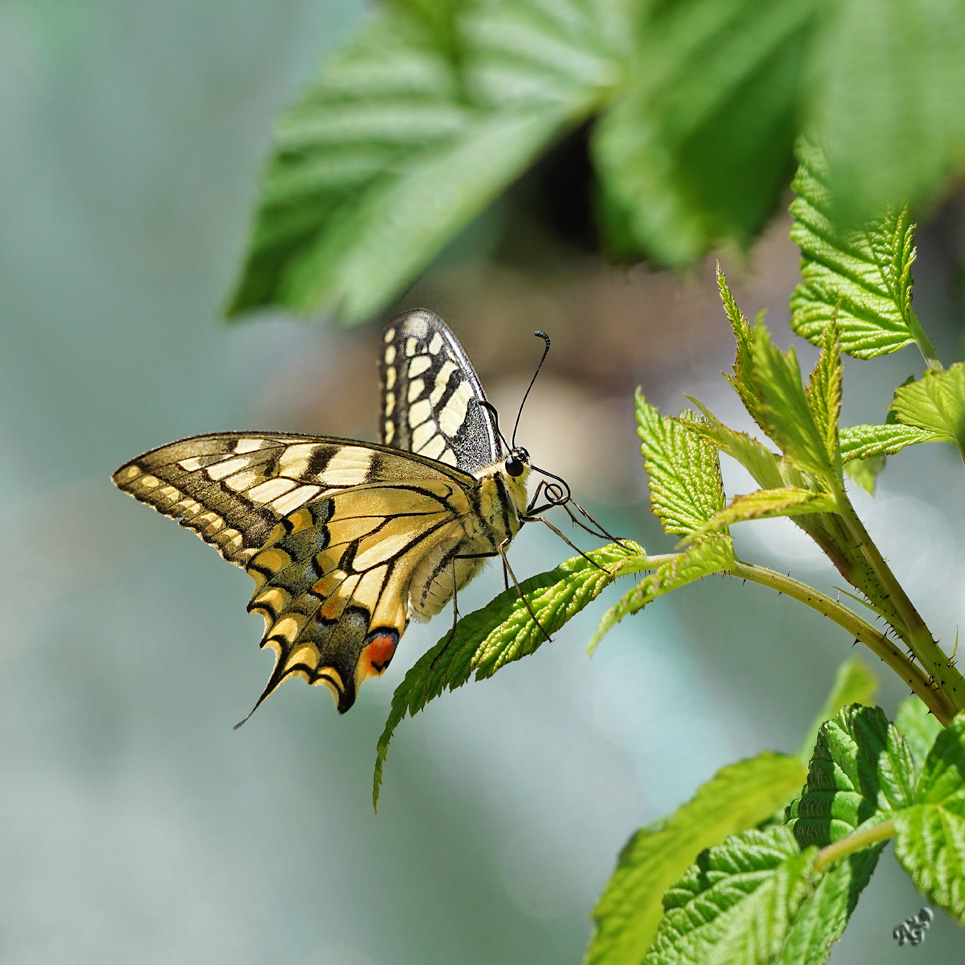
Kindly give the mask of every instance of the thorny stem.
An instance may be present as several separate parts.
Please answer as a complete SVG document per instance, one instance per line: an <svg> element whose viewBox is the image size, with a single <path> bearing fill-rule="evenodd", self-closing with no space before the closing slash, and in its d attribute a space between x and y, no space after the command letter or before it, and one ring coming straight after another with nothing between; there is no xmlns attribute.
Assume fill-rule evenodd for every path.
<svg viewBox="0 0 965 965"><path fill-rule="evenodd" d="M756 565L736 562L729 571L729 575L742 578L776 590L822 613L867 647L901 677L922 700L940 722L947 726L955 713L945 692L934 689L924 672L909 659L891 640L844 605L810 586L781 573Z"/></svg>
<svg viewBox="0 0 965 965"><path fill-rule="evenodd" d="M895 630L902 638L915 658L920 661L929 681L930 689L943 691L951 716L965 707L965 688L962 676L952 665L949 659L938 646L924 621L887 564L842 490L839 517L854 541L854 548L868 563L886 598L901 620L901 625L893 624Z"/></svg>

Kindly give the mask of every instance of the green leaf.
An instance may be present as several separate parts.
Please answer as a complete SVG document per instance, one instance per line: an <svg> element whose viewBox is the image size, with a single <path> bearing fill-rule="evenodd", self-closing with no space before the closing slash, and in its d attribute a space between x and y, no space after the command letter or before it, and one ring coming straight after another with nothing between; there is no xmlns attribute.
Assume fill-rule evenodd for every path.
<svg viewBox="0 0 965 965"><path fill-rule="evenodd" d="M965 364L960 362L952 365L945 371L927 370L922 379L904 385L896 389L892 408L898 420L907 426L913 426L930 433L943 440L965 447Z"/></svg>
<svg viewBox="0 0 965 965"><path fill-rule="evenodd" d="M765 431L795 467L805 472L826 475L833 471L823 435L815 423L802 383L800 370L793 347L785 355L773 344L763 324L755 326L752 353L754 381L760 403L759 411Z"/></svg>
<svg viewBox="0 0 965 965"><path fill-rule="evenodd" d="M852 459L844 465L844 470L847 475L851 479L869 494L873 496L875 492L877 479L886 464L886 457L882 455L873 455L868 457Z"/></svg>
<svg viewBox="0 0 965 965"><path fill-rule="evenodd" d="M840 416L842 367L840 355L840 341L836 324L832 321L825 329L825 336L820 355L805 389L805 397L818 431L823 440L826 454L830 463L839 475L841 470L838 449L838 420Z"/></svg>
<svg viewBox="0 0 965 965"><path fill-rule="evenodd" d="M691 0L681 3L644 4L626 90L603 113L592 135L591 148L600 177L601 213L609 229L612 246L624 257L645 253L665 263L678 266L693 261L721 239L733 239L745 246L770 215L791 167L801 81L815 6L806 0L746 0L727 4L714 0Z"/></svg>
<svg viewBox="0 0 965 965"><path fill-rule="evenodd" d="M911 695L900 702L894 724L896 729L904 738L919 769L923 764L938 735L945 730L919 697Z"/></svg>
<svg viewBox="0 0 965 965"><path fill-rule="evenodd" d="M834 512L836 507L834 499L828 495L790 487L777 489L759 490L749 494L736 496L729 505L718 513L693 535L695 539L707 534L723 530L736 523L749 520L807 515Z"/></svg>
<svg viewBox="0 0 965 965"><path fill-rule="evenodd" d="M894 420L894 413L889 411L889 421L883 425L862 425L844 428L839 431L840 454L847 474L870 494L874 494L877 478L884 468L887 456L895 453L909 445L926 442L941 441L941 436L912 426L901 425Z"/></svg>
<svg viewBox="0 0 965 965"><path fill-rule="evenodd" d="M896 453L910 445L941 440L943 435L909 425L895 424L861 425L842 428L840 432L840 447L842 459L846 462L880 455L884 456Z"/></svg>
<svg viewBox="0 0 965 965"><path fill-rule="evenodd" d="M650 953L643 959L645 965L666 965L670 963L699 963L703 965L728 965L735 962L777 962L793 924L818 880L814 871L815 851L802 853L787 828L776 827L764 832L749 830L734 835L722 844L702 853L683 878L668 890L664 899L666 911Z"/></svg>
<svg viewBox="0 0 965 965"><path fill-rule="evenodd" d="M596 927L584 965L638 965L651 942L663 913L662 893L682 876L703 849L720 843L726 836L758 825L797 793L807 772L797 758L766 751L758 756L723 768L688 801L665 820L641 829L632 837L619 857L618 865L594 911Z"/></svg>
<svg viewBox="0 0 965 965"><path fill-rule="evenodd" d="M850 704L872 705L877 686L877 680L874 674L857 659L852 658L843 662L838 668L832 688L825 702L812 724L807 735L798 752L798 756L806 763L810 760L820 728L827 721L834 717L845 707Z"/></svg>
<svg viewBox="0 0 965 965"><path fill-rule="evenodd" d="M868 884L885 843L880 843L852 854L836 862L819 882L797 913L787 936L779 961L785 965L823 965L827 960L832 946L842 935L863 889Z"/></svg>
<svg viewBox="0 0 965 965"><path fill-rule="evenodd" d="M965 926L965 713L961 713L936 738L926 760L915 791L915 804L895 816L896 835L895 850L898 860L911 877L916 887L961 924Z"/></svg>
<svg viewBox="0 0 965 965"><path fill-rule="evenodd" d="M698 529L723 508L724 496L716 450L690 428L693 414L683 413L680 419L663 416L647 402L639 389L636 398L636 415L641 448L649 478L651 508L662 524L665 531L686 536Z"/></svg>
<svg viewBox="0 0 965 965"><path fill-rule="evenodd" d="M427 13L427 4L413 1L386 11L364 29L357 39L329 62L320 78L282 118L263 187L244 270L228 309L231 315L275 305L305 313L334 305L348 322L362 320L386 305L471 220L556 139L585 120L620 77L627 31L619 29L622 8L564 0L548 5L522 0L467 4L458 12Z"/></svg>
<svg viewBox="0 0 965 965"><path fill-rule="evenodd" d="M406 715L413 716L446 689L452 690L466 683L474 672L477 681L489 677L506 664L534 652L546 641L543 631L552 634L595 598L619 575L621 563L644 554L642 548L628 541L625 545L611 544L565 561L553 570L528 579L519 585L523 597L514 586L498 596L485 607L464 617L412 666L394 693L389 716L378 744L373 800L377 804L383 767L392 735ZM540 623L537 627L527 605Z"/></svg>
<svg viewBox="0 0 965 965"><path fill-rule="evenodd" d="M897 198L928 205L944 181L960 169L965 152L965 120L960 95L965 86L965 6L955 0L939 0L923 4L894 0L841 0L828 6L829 18L813 50L812 75L818 85L812 114L826 136L832 165L834 196L841 216L859 220Z"/></svg>
<svg viewBox="0 0 965 965"><path fill-rule="evenodd" d="M911 266L915 258L914 231L907 208L889 210L860 229L844 230L835 225L829 188L827 163L820 148L803 138L797 147L800 166L792 184L797 195L790 207L794 219L790 237L802 251L802 280L790 299L793 331L816 344L822 344L826 327L833 319L839 329L842 351L859 358L871 358L896 351L915 342L913 310L911 304Z"/></svg>
<svg viewBox="0 0 965 965"><path fill-rule="evenodd" d="M802 847L814 844L822 847L840 839L869 822L877 823L910 804L913 798L914 764L907 746L880 709L853 704L841 711L820 729L809 768L807 783L801 798L788 809L788 823Z"/></svg>
<svg viewBox="0 0 965 965"><path fill-rule="evenodd" d="M691 399L700 409L707 422L693 422L688 424L692 431L699 433L733 458L746 469L760 486L765 489L780 488L786 481L785 467L778 456L757 440L745 433L734 430L723 424L699 400Z"/></svg>
<svg viewBox="0 0 965 965"><path fill-rule="evenodd" d="M652 573L624 594L620 601L605 613L592 637L588 646L588 653L592 654L598 644L609 630L625 617L640 611L656 597L717 572L727 571L734 563L732 541L727 536L710 536L702 539L685 548L682 552L669 557L663 556L652 562L644 555L637 559L630 560L617 576L652 568Z"/></svg>

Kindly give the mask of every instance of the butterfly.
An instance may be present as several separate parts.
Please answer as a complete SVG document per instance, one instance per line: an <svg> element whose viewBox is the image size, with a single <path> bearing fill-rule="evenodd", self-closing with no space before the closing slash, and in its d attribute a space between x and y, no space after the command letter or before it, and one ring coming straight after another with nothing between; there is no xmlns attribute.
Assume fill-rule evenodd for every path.
<svg viewBox="0 0 965 965"><path fill-rule="evenodd" d="M501 554L534 508L526 496L531 462L526 449L505 442L478 378L463 348L441 318L421 309L398 317L384 329L380 365L382 409L379 445L334 437L258 432L229 432L193 436L147 452L120 467L112 477L117 487L174 519L215 547L224 559L245 569L256 585L247 609L265 617L262 647L275 651L275 666L255 709L287 678L298 677L329 689L341 714L351 707L363 682L386 671L410 619L425 620L438 613L490 558Z"/></svg>

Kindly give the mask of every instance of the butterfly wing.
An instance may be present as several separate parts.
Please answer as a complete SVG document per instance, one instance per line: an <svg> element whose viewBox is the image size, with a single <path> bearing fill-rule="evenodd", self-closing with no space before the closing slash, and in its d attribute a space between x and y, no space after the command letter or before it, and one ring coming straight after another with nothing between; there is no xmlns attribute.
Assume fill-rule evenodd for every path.
<svg viewBox="0 0 965 965"><path fill-rule="evenodd" d="M380 371L383 411L380 438L384 444L421 454L473 473L501 458L502 450L490 413L477 403L487 397L465 352L444 322L432 312L419 310L398 317L385 329Z"/></svg>
<svg viewBox="0 0 965 965"><path fill-rule="evenodd" d="M405 457L395 449L336 438L273 433L219 433L186 438L143 454L114 472L113 481L122 490L177 521L215 547L228 562L244 567L283 517L330 492L373 482L440 476L465 482L466 475L416 455Z"/></svg>
<svg viewBox="0 0 965 965"><path fill-rule="evenodd" d="M248 609L263 614L266 623L262 646L274 649L277 663L258 704L290 675L329 688L341 714L350 708L363 681L386 670L408 622L413 575L425 570L427 560L436 560L442 568L468 543L464 519L470 508L469 492L455 481L438 475L404 483L375 483L351 488L314 501L284 518L246 568L257 585Z"/></svg>
<svg viewBox="0 0 965 965"><path fill-rule="evenodd" d="M342 713L353 704L359 685L369 676L385 671L407 622L412 575L430 559L449 560L468 540L465 520L473 511L470 495L476 480L468 474L420 455L344 439L269 433L222 433L188 438L148 452L120 468L113 477L118 487L196 532L226 559L246 569L257 585L248 610L261 612L267 622L262 644L276 651L276 665L259 703L290 675L329 686Z"/></svg>

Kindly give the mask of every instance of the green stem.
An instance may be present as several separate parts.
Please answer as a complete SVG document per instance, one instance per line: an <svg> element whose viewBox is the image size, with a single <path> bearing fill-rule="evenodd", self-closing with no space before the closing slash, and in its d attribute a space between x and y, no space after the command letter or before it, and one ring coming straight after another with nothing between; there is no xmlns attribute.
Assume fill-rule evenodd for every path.
<svg viewBox="0 0 965 965"><path fill-rule="evenodd" d="M823 848L819 852L814 865L815 870L819 871L836 861L857 851L884 840L888 840L896 835L894 821L889 819L870 827L859 830Z"/></svg>
<svg viewBox="0 0 965 965"><path fill-rule="evenodd" d="M917 666L887 637L845 606L810 586L781 573L756 565L736 562L727 574L769 587L802 603L823 614L843 628L858 641L862 643L899 675L922 700L940 722L946 726L956 714L944 691L935 689L921 668Z"/></svg>
<svg viewBox="0 0 965 965"><path fill-rule="evenodd" d="M901 624L895 624L895 629L907 644L914 657L919 660L930 682L930 687L943 693L952 715L965 708L965 681L937 644L927 626L867 532L842 489L840 493L838 518L842 521L854 541L854 548L867 561L886 598L901 619Z"/></svg>
<svg viewBox="0 0 965 965"><path fill-rule="evenodd" d="M907 324L922 354L928 368L941 371L943 367L935 349L920 323L914 310L909 305Z"/></svg>

